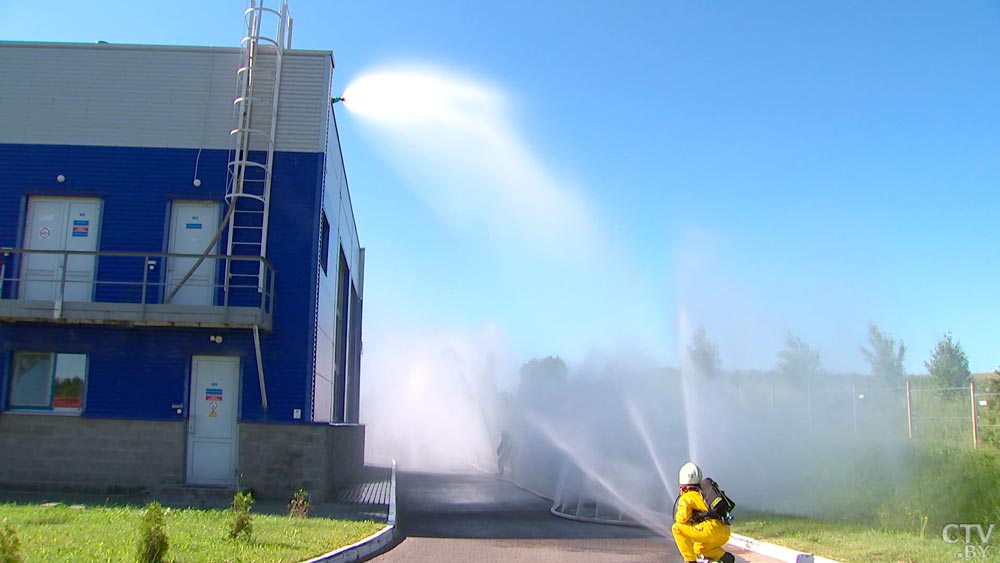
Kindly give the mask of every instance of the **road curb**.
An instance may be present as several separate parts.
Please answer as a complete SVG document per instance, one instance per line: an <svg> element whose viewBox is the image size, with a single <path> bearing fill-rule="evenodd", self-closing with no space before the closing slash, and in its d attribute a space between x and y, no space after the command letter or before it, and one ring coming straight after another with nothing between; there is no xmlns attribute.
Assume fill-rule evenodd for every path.
<svg viewBox="0 0 1000 563"><path fill-rule="evenodd" d="M307 560L301 563L341 563L365 561L395 542L399 533L396 521L397 514L396 509L396 464L394 460L392 464L389 497L389 503L387 515L387 527L379 532L354 544L339 549L312 559Z"/></svg>
<svg viewBox="0 0 1000 563"><path fill-rule="evenodd" d="M730 539L727 545L751 551L770 558L786 563L840 563L833 560L770 543L737 534L731 534Z"/></svg>

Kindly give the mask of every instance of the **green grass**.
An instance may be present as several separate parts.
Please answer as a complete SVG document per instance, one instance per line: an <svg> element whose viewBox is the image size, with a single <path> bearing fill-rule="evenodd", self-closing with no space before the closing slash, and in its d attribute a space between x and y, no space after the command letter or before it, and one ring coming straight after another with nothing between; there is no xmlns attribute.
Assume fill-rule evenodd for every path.
<svg viewBox="0 0 1000 563"><path fill-rule="evenodd" d="M847 563L946 563L960 560L990 562L1000 561L1000 545L996 545L996 537L987 558L965 559L958 556L965 547L964 543L948 544L942 538L939 530L926 530L926 538L912 533L874 528L854 523L821 521L800 517L755 513L739 517L733 524L732 532Z"/></svg>
<svg viewBox="0 0 1000 563"><path fill-rule="evenodd" d="M864 449L862 443L852 449L827 444L827 450L813 453L803 462L802 470L813 477L806 487L788 491L794 496L798 510L810 509L812 518L785 516L768 513L740 513L733 527L734 532L847 563L950 563L970 561L1000 562L1000 449L985 444L977 449L940 440L926 439L907 443L902 448ZM987 556L965 557L966 542L948 543L941 536L946 526L962 524L995 525ZM962 531L952 527L951 538ZM980 541L974 536L972 548Z"/></svg>
<svg viewBox="0 0 1000 563"><path fill-rule="evenodd" d="M253 514L253 537L251 541L229 539L227 535L231 525L231 515L226 510L169 509L165 516L169 545L166 560L178 563L260 563L299 562L356 542L379 531L385 525L370 521L354 521ZM52 562L96 563L135 561L143 509L135 507L103 507L71 508L64 505L45 507L35 504L0 504L0 522L5 518L16 528L25 562Z"/></svg>
<svg viewBox="0 0 1000 563"><path fill-rule="evenodd" d="M771 508L777 511L807 511L811 518L755 513L740 514L734 525L734 532L844 562L907 563L950 563L970 561L1000 561L1000 432L983 434L979 449L972 448L968 398L945 396L923 388L914 392L915 439L899 444L877 440L865 443L863 435L846 444L830 439L816 444L797 465L801 475L809 475L809 480L786 483L787 503L778 496ZM941 532L947 526L963 525L995 526L987 557L965 557L965 541L953 544L945 542ZM990 409L980 408L980 420L1000 420L1000 407L990 404Z"/></svg>

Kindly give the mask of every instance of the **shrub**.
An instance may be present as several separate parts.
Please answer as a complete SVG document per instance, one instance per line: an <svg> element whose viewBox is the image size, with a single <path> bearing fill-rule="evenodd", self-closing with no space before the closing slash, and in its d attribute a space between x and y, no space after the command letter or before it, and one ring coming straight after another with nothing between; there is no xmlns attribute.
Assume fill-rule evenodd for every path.
<svg viewBox="0 0 1000 563"><path fill-rule="evenodd" d="M140 563L162 563L169 547L165 526L165 516L163 507L159 503L154 501L147 505L143 514L141 526L141 536L139 541L137 558Z"/></svg>
<svg viewBox="0 0 1000 563"><path fill-rule="evenodd" d="M251 512L254 501L252 494L249 492L237 492L234 496L232 504L232 526L228 536L231 538L236 538L242 535L248 540L252 537L252 521Z"/></svg>
<svg viewBox="0 0 1000 563"><path fill-rule="evenodd" d="M900 483L879 510L880 521L886 527L936 537L944 525L956 523L993 523L1000 515L1000 490L995 485L1000 478L1000 452L991 448L969 449L944 447L936 449L911 449L907 456L907 464L913 471L904 482Z"/></svg>
<svg viewBox="0 0 1000 563"><path fill-rule="evenodd" d="M311 505L308 492L304 488L299 488L294 493L288 507L289 509L289 516L292 517L304 518L308 515Z"/></svg>
<svg viewBox="0 0 1000 563"><path fill-rule="evenodd" d="M20 541L17 535L15 528L5 519L0 526L0 563L23 563L23 559L20 553Z"/></svg>

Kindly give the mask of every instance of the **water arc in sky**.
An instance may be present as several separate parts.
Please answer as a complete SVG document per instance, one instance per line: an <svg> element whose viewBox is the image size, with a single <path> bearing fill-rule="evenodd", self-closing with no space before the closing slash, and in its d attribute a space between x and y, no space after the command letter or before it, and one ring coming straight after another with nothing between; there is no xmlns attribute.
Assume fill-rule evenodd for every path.
<svg viewBox="0 0 1000 563"><path fill-rule="evenodd" d="M597 223L583 189L554 171L548 161L529 145L528 136L516 126L508 96L503 90L476 79L426 67L371 71L353 80L344 91L344 104L352 113L364 119L366 134L373 137L373 146L384 153L385 158L432 209L452 227L485 236L494 243L530 248L557 259L580 258L590 254L600 241Z"/></svg>

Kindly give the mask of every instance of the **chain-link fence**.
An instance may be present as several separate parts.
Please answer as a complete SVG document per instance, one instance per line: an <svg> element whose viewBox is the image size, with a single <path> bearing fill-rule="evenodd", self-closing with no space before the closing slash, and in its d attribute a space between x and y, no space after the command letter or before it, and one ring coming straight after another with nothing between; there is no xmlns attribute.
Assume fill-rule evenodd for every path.
<svg viewBox="0 0 1000 563"><path fill-rule="evenodd" d="M952 387L935 387L908 383L905 389L907 400L907 417L908 435L911 439L939 441L954 444L967 444L977 447L984 444L1000 446L1000 393L995 379L981 382L971 382L968 386Z"/></svg>
<svg viewBox="0 0 1000 563"><path fill-rule="evenodd" d="M907 394L907 416L908 436L912 439L931 440L952 443L974 443L971 401L971 392L969 387L926 387L909 384L905 390Z"/></svg>
<svg viewBox="0 0 1000 563"><path fill-rule="evenodd" d="M762 378L756 381L748 380L738 382L728 398L747 418L800 433L827 432L842 436L854 434L869 434L876 430L897 435L906 431L906 408L905 393L870 381L817 380L807 384L800 381L777 381Z"/></svg>
<svg viewBox="0 0 1000 563"><path fill-rule="evenodd" d="M902 386L887 386L875 380L858 378L847 381L828 380L805 385L800 382L744 381L735 386L734 403L753 406L755 418L767 418L778 424L808 431L833 431L840 435L881 433L906 437L913 440L977 447L985 444L1000 447L1000 379L989 378L958 387L938 387L926 379L912 378Z"/></svg>

